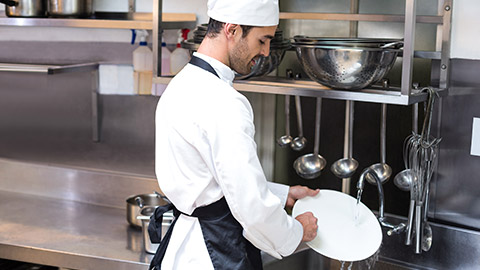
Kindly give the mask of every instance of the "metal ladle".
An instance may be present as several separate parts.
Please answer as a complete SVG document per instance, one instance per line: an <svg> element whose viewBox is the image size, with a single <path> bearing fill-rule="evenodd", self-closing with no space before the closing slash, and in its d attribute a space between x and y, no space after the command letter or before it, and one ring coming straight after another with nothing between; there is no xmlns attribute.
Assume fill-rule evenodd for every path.
<svg viewBox="0 0 480 270"><path fill-rule="evenodd" d="M314 153L304 155L296 159L293 166L297 174L301 177L307 179L313 179L319 176L326 164L326 160L319 154L320 130L321 110L322 98L318 97L317 96L316 109L315 137L314 146Z"/></svg>
<svg viewBox="0 0 480 270"><path fill-rule="evenodd" d="M412 241L413 224L415 205L415 199L417 196L417 183L418 181L414 173L410 169L406 169L398 173L394 178L394 184L400 189L404 191L410 191L410 201L406 231L405 245L411 245Z"/></svg>
<svg viewBox="0 0 480 270"><path fill-rule="evenodd" d="M353 138L353 120L354 114L353 101L346 101L345 128L345 146L346 144L345 158L340 159L333 163L330 169L335 176L342 179L349 178L353 175L358 167L358 161L352 158Z"/></svg>
<svg viewBox="0 0 480 270"><path fill-rule="evenodd" d="M382 104L381 111L381 117L380 140L380 163L373 164L369 168L374 171L381 182L384 183L389 179L392 173L392 169L386 162L386 122L387 104ZM369 183L373 185L376 185L375 179L371 179L370 174L367 174L366 178Z"/></svg>
<svg viewBox="0 0 480 270"><path fill-rule="evenodd" d="M302 150L305 146L307 141L303 133L303 125L302 116L301 103L300 96L295 96L295 101L297 117L298 133L299 133L297 137L295 137L291 143L291 146L293 150L298 151Z"/></svg>
<svg viewBox="0 0 480 270"><path fill-rule="evenodd" d="M288 146L292 142L292 138L290 134L290 122L289 118L290 114L290 95L285 95L285 132L286 134L280 137L277 141L278 145L282 147L284 147Z"/></svg>

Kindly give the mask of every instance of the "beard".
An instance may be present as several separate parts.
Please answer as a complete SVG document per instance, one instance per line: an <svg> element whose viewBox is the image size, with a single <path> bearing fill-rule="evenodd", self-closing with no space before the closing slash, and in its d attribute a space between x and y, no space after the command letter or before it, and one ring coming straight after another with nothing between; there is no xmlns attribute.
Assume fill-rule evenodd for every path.
<svg viewBox="0 0 480 270"><path fill-rule="evenodd" d="M238 44L233 49L229 57L231 69L238 73L242 75L246 75L250 73L254 64L252 64L252 62L255 57L250 59L249 54L249 48L246 39L241 38Z"/></svg>

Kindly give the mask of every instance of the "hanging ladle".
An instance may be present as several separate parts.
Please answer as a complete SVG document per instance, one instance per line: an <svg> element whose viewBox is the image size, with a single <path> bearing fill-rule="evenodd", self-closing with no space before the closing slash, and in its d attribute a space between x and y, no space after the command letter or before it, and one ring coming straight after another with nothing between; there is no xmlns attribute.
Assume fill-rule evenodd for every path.
<svg viewBox="0 0 480 270"><path fill-rule="evenodd" d="M289 118L290 114L290 95L285 95L285 135L281 136L277 141L277 142L279 146L284 147L288 146L292 142L292 138L290 134L290 122Z"/></svg>
<svg viewBox="0 0 480 270"><path fill-rule="evenodd" d="M298 132L298 136L294 138L292 142L291 141L291 146L293 150L298 151L302 150L305 146L307 141L303 133L303 123L302 118L301 103L300 96L295 96L295 101L297 117Z"/></svg>
<svg viewBox="0 0 480 270"><path fill-rule="evenodd" d="M382 183L385 183L390 177L392 173L392 169L386 162L386 122L387 104L382 104L381 111L381 116L380 139L380 163L373 164L369 167L371 171L373 171ZM369 183L376 186L376 181L370 177L370 174L367 174L366 178Z"/></svg>
<svg viewBox="0 0 480 270"><path fill-rule="evenodd" d="M322 98L317 97L316 106L316 115L315 132L314 149L314 153L304 155L296 159L293 165L296 172L300 177L307 179L313 179L319 176L326 164L326 160L319 154L320 134L321 108L322 102Z"/></svg>
<svg viewBox="0 0 480 270"><path fill-rule="evenodd" d="M346 157L338 160L332 164L331 169L332 173L337 177L342 179L349 178L353 175L358 167L358 162L352 158L353 138L353 124L354 110L353 106L354 102L352 101L346 101L345 128L345 133Z"/></svg>

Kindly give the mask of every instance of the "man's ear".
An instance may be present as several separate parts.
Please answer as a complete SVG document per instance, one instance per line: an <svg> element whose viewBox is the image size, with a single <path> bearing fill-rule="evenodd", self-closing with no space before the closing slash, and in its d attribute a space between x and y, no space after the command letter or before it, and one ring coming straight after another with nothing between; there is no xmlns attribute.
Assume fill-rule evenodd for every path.
<svg viewBox="0 0 480 270"><path fill-rule="evenodd" d="M226 37L229 39L233 38L240 33L241 29L240 25L236 24L226 23L223 29Z"/></svg>

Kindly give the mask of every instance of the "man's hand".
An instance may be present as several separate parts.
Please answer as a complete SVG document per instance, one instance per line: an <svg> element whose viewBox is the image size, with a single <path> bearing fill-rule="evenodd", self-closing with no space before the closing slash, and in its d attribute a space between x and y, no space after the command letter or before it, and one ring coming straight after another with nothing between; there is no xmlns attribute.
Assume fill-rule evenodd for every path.
<svg viewBox="0 0 480 270"><path fill-rule="evenodd" d="M318 194L320 190L319 189L313 190L307 187L296 185L298 186L293 186L289 188L288 197L286 203L286 207L291 208L292 208L295 203L298 199L301 199L307 196L314 196Z"/></svg>
<svg viewBox="0 0 480 270"><path fill-rule="evenodd" d="M303 236L302 240L303 242L307 242L312 240L316 237L317 233L318 226L317 223L317 218L313 216L314 215L310 212L306 212L297 216L295 219L296 219L302 224L303 228Z"/></svg>

